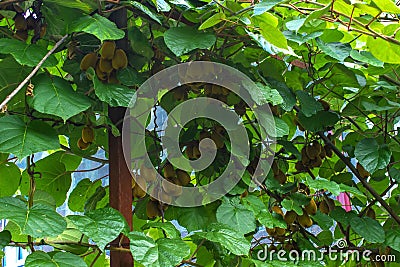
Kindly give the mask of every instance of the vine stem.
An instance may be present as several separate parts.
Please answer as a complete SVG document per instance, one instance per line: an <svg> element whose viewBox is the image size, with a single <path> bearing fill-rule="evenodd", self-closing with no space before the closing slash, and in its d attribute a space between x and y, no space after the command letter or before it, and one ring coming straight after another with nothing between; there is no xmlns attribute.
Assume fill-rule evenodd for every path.
<svg viewBox="0 0 400 267"><path fill-rule="evenodd" d="M42 59L38 64L32 71L18 86L12 93L8 95L5 99L0 105L0 110L2 110L11 99L27 84L30 79L34 76L44 63L54 52L67 38L69 34L65 34L54 46Z"/></svg>

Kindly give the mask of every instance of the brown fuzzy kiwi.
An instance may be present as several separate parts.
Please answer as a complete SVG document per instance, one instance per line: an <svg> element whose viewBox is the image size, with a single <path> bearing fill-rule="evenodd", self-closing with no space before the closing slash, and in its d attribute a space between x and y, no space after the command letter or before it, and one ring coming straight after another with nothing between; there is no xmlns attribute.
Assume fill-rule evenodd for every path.
<svg viewBox="0 0 400 267"><path fill-rule="evenodd" d="M211 87L211 91L213 95L221 95L223 94L222 89L222 87L218 85L214 84L212 84Z"/></svg>
<svg viewBox="0 0 400 267"><path fill-rule="evenodd" d="M99 61L99 69L104 73L111 73L113 70L113 68L110 60L108 60L101 58Z"/></svg>
<svg viewBox="0 0 400 267"><path fill-rule="evenodd" d="M286 231L286 229L277 227L275 228L275 232L278 236L282 236L285 235Z"/></svg>
<svg viewBox="0 0 400 267"><path fill-rule="evenodd" d="M281 215L284 216L284 214L281 208L280 207L275 205L275 206L272 207L271 210L276 213Z"/></svg>
<svg viewBox="0 0 400 267"><path fill-rule="evenodd" d="M17 31L23 31L27 30L27 22L22 14L16 14L14 17L14 26Z"/></svg>
<svg viewBox="0 0 400 267"><path fill-rule="evenodd" d="M305 209L305 210L308 214L315 215L317 211L317 206L314 199L312 198L309 203L309 204L306 205L304 209Z"/></svg>
<svg viewBox="0 0 400 267"><path fill-rule="evenodd" d="M91 145L89 143L85 143L82 139L81 137L77 142L77 146L79 149L84 150L89 149L87 148Z"/></svg>
<svg viewBox="0 0 400 267"><path fill-rule="evenodd" d="M370 176L370 173L367 171L365 169L360 163L359 165L359 161L358 163L357 161L356 168L362 178L366 179L367 178Z"/></svg>
<svg viewBox="0 0 400 267"><path fill-rule="evenodd" d="M224 128L222 126L218 125L214 127L214 132L215 132L221 136L224 136L226 132Z"/></svg>
<svg viewBox="0 0 400 267"><path fill-rule="evenodd" d="M178 88L174 90L173 91L173 95L175 100L178 101L182 101L187 99L187 93L185 89L181 87L179 88Z"/></svg>
<svg viewBox="0 0 400 267"><path fill-rule="evenodd" d="M271 236L274 236L276 233L276 228L266 228L267 233Z"/></svg>
<svg viewBox="0 0 400 267"><path fill-rule="evenodd" d="M306 168L301 161L297 161L295 165L295 169L299 172L303 172L307 170Z"/></svg>
<svg viewBox="0 0 400 267"><path fill-rule="evenodd" d="M184 186L188 185L191 181L190 175L186 172L186 171L178 169L176 171L177 178L180 182L182 186Z"/></svg>
<svg viewBox="0 0 400 267"><path fill-rule="evenodd" d="M35 29L37 22L37 21L32 15L30 16L27 18L26 17L27 28L28 30L32 30Z"/></svg>
<svg viewBox="0 0 400 267"><path fill-rule="evenodd" d="M90 126L85 126L82 130L81 137L82 135L82 140L86 143L90 144L91 143L94 141L95 135L93 128L89 127Z"/></svg>
<svg viewBox="0 0 400 267"><path fill-rule="evenodd" d="M146 167L144 164L140 167L140 175L144 180L148 182L152 182L156 181L157 175L157 174L154 169Z"/></svg>
<svg viewBox="0 0 400 267"><path fill-rule="evenodd" d="M366 211L366 216L372 218L372 219L376 219L376 215L375 211L371 208L368 208L367 213Z"/></svg>
<svg viewBox="0 0 400 267"><path fill-rule="evenodd" d="M273 115L278 117L280 115L279 108L277 105L273 105L269 104L269 107Z"/></svg>
<svg viewBox="0 0 400 267"><path fill-rule="evenodd" d="M87 71L90 67L95 68L96 68L96 64L98 60L98 57L96 53L89 53L85 55L81 61L80 65L80 69L83 71Z"/></svg>
<svg viewBox="0 0 400 267"><path fill-rule="evenodd" d="M116 70L122 69L127 67L128 63L128 60L125 51L121 49L116 49L114 55L112 59L112 67Z"/></svg>
<svg viewBox="0 0 400 267"><path fill-rule="evenodd" d="M180 183L178 179L177 181L177 178L172 178L174 179L164 179L162 182L162 187L163 189L168 195L173 196L178 196L182 194L182 188Z"/></svg>
<svg viewBox="0 0 400 267"><path fill-rule="evenodd" d="M302 155L301 161L304 166L308 166L310 163L310 159L306 151L306 147L303 147L301 151L301 155Z"/></svg>
<svg viewBox="0 0 400 267"><path fill-rule="evenodd" d="M214 132L212 132L210 137L214 142L218 150L219 149L220 149L224 147L224 143L223 139L218 133Z"/></svg>
<svg viewBox="0 0 400 267"><path fill-rule="evenodd" d="M325 152L326 156L330 158L333 157L333 151L330 146L326 145L322 148L326 151Z"/></svg>
<svg viewBox="0 0 400 267"><path fill-rule="evenodd" d="M307 213L308 212L303 211L303 215L299 216L298 217L298 221L300 225L304 228L308 228L312 226L313 225L313 221L312 220Z"/></svg>
<svg viewBox="0 0 400 267"><path fill-rule="evenodd" d="M164 165L163 170L164 177L168 179L168 178L172 178L176 177L176 174L172 164L168 162Z"/></svg>
<svg viewBox="0 0 400 267"><path fill-rule="evenodd" d="M140 183L136 183L136 184L132 190L133 197L138 198L142 198L146 196L146 192L147 188L146 183L142 182L139 184Z"/></svg>
<svg viewBox="0 0 400 267"><path fill-rule="evenodd" d="M146 213L148 218L153 219L159 216L161 216L161 211L160 211L158 202L149 200L146 206Z"/></svg>
<svg viewBox="0 0 400 267"><path fill-rule="evenodd" d="M193 158L196 159L197 159L201 157L201 153L198 146L196 145L194 146L193 147Z"/></svg>
<svg viewBox="0 0 400 267"><path fill-rule="evenodd" d="M99 80L104 81L106 81L108 77L107 74L107 73L102 72L99 67L99 64L97 64L95 69L96 73L97 76Z"/></svg>
<svg viewBox="0 0 400 267"><path fill-rule="evenodd" d="M116 45L114 41L105 41L102 46L100 52L101 58L108 60L112 60L115 52L116 46Z"/></svg>
<svg viewBox="0 0 400 267"><path fill-rule="evenodd" d="M283 184L287 181L287 177L285 173L280 170L279 170L277 174L274 174L274 178L281 184Z"/></svg>
<svg viewBox="0 0 400 267"><path fill-rule="evenodd" d="M185 153L189 160L190 159L194 159L193 150L194 146L192 145L188 145L185 150Z"/></svg>
<svg viewBox="0 0 400 267"><path fill-rule="evenodd" d="M315 159L311 160L310 165L312 167L320 167L322 164L322 160L319 156L319 154Z"/></svg>
<svg viewBox="0 0 400 267"><path fill-rule="evenodd" d="M315 141L311 143L306 147L306 151L308 158L313 159L314 159L320 154L321 150L321 145L316 141Z"/></svg>
<svg viewBox="0 0 400 267"><path fill-rule="evenodd" d="M20 40L22 41L26 41L28 38L28 31L26 30L17 30L15 34L14 33L14 37L15 37Z"/></svg>
<svg viewBox="0 0 400 267"><path fill-rule="evenodd" d="M318 101L320 102L322 106L325 111L329 111L330 109L330 104L324 100L320 99Z"/></svg>
<svg viewBox="0 0 400 267"><path fill-rule="evenodd" d="M319 155L320 158L323 159L326 157L326 153L324 147L323 148L322 146L321 151Z"/></svg>
<svg viewBox="0 0 400 267"><path fill-rule="evenodd" d="M298 216L297 217L297 213L292 210L289 211L288 210L284 216L284 219L285 221L288 225L293 224L295 220L296 220Z"/></svg>
<svg viewBox="0 0 400 267"><path fill-rule="evenodd" d="M319 208L320 212L325 213L323 214L328 214L330 213L330 209L329 205L325 199L324 200L323 199L319 205Z"/></svg>

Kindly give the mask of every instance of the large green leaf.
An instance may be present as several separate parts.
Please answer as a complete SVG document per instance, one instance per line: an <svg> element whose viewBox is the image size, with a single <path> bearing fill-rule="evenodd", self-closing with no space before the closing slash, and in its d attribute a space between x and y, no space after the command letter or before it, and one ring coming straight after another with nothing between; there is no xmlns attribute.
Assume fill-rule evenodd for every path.
<svg viewBox="0 0 400 267"><path fill-rule="evenodd" d="M271 44L279 48L287 49L288 47L286 38L282 32L278 29L272 25L265 23L261 23L260 28L261 26L260 32L261 34L265 39L267 41Z"/></svg>
<svg viewBox="0 0 400 267"><path fill-rule="evenodd" d="M11 196L16 192L19 186L21 176L21 172L19 168L16 164L7 162L3 162L5 163L0 163L0 197Z"/></svg>
<svg viewBox="0 0 400 267"><path fill-rule="evenodd" d="M317 190L325 189L332 193L332 194L337 196L338 195L342 192L341 191L340 187L336 182L327 180L327 179L317 177L315 180L311 179L312 178L307 178L307 180L306 180L309 187L314 189Z"/></svg>
<svg viewBox="0 0 400 267"><path fill-rule="evenodd" d="M12 236L11 235L10 231L6 230L4 230L0 232L0 250L1 250L8 245L11 241Z"/></svg>
<svg viewBox="0 0 400 267"><path fill-rule="evenodd" d="M53 207L42 204L36 204L29 208L26 203L18 199L11 197L6 197L4 198L0 198L0 219L7 219L14 222L19 226L21 233L33 236L38 238L50 236L56 236L63 232L66 227L66 223L63 217L56 212Z"/></svg>
<svg viewBox="0 0 400 267"><path fill-rule="evenodd" d="M42 251L36 251L31 254L26 258L25 265L27 267L87 267L87 265L82 258L76 255L66 252L56 252L55 254L51 255Z"/></svg>
<svg viewBox="0 0 400 267"><path fill-rule="evenodd" d="M400 230L398 229L393 229L386 232L386 237L385 244L396 250L400 252Z"/></svg>
<svg viewBox="0 0 400 267"><path fill-rule="evenodd" d="M27 44L23 42L13 39L3 38L5 39L0 39L0 54L11 54L19 64L28 66L32 67L37 65L43 58L48 52L46 48L36 44ZM51 55L45 62L41 67L51 67L57 65L58 62L54 55Z"/></svg>
<svg viewBox="0 0 400 267"><path fill-rule="evenodd" d="M33 98L29 98L30 102L34 109L40 112L61 117L65 121L75 115L88 109L91 105L89 98L73 90L71 84L67 81L57 76L49 77L46 73L35 77L33 84L35 85Z"/></svg>
<svg viewBox="0 0 400 267"><path fill-rule="evenodd" d="M130 4L134 7L141 11L147 15L152 19L160 24L162 24L160 20L157 16L157 15L153 13L150 9L139 2L137 1L130 1Z"/></svg>
<svg viewBox="0 0 400 267"><path fill-rule="evenodd" d="M0 151L2 152L11 153L15 155L20 159L37 152L60 148L58 136L54 129L44 122L37 120L26 123L17 116L13 115L11 116L7 116L0 118Z"/></svg>
<svg viewBox="0 0 400 267"><path fill-rule="evenodd" d="M390 13L399 14L400 12L400 7L397 6L394 1L390 0L373 0L373 2L382 12L386 12Z"/></svg>
<svg viewBox="0 0 400 267"><path fill-rule="evenodd" d="M194 234L199 237L204 238L210 241L219 243L231 252L236 255L247 255L250 249L250 242L239 232L223 224L214 223L209 226L206 232L198 232Z"/></svg>
<svg viewBox="0 0 400 267"><path fill-rule="evenodd" d="M370 51L374 57L383 62L389 63L398 64L400 63L400 45L391 43L380 38L376 38L371 36L367 38L367 45Z"/></svg>
<svg viewBox="0 0 400 267"><path fill-rule="evenodd" d="M89 2L93 4L92 5L88 4L88 1L82 2L84 1L78 0L71 0L67 1L61 0L46 0L43 2L48 3L53 3L59 5L64 6L68 8L74 8L79 9L87 13L89 13L93 11L96 7L95 3L91 2Z"/></svg>
<svg viewBox="0 0 400 267"><path fill-rule="evenodd" d="M68 200L68 207L73 211L83 212L84 210L85 205L87 201L96 191L96 189L102 185L101 180L98 180L94 182L91 182L90 179L86 178L79 182L71 193Z"/></svg>
<svg viewBox="0 0 400 267"><path fill-rule="evenodd" d="M172 238L180 238L181 234L177 228L170 222L150 222L148 223L147 223L141 227L142 229L157 228L162 229L165 233L167 237Z"/></svg>
<svg viewBox="0 0 400 267"><path fill-rule="evenodd" d="M109 40L117 40L123 38L125 35L124 31L118 29L116 25L112 22L106 18L99 15L100 14L95 14L92 16L83 16L76 20L71 26L69 33L76 32L84 32L95 35L99 39L102 41Z"/></svg>
<svg viewBox="0 0 400 267"><path fill-rule="evenodd" d="M383 243L385 240L385 232L382 226L375 220L371 218L367 217L359 218L360 217L355 217L351 220L350 224L353 230L367 241L373 243Z"/></svg>
<svg viewBox="0 0 400 267"><path fill-rule="evenodd" d="M306 92L304 91L296 91L297 98L299 99L301 110L306 117L309 117L315 114L319 111L323 110L323 109L322 105Z"/></svg>
<svg viewBox="0 0 400 267"><path fill-rule="evenodd" d="M254 16L260 15L266 12L278 4L284 1L285 0L272 0L270 1L261 1L261 2L256 4L253 8L254 10L253 12Z"/></svg>
<svg viewBox="0 0 400 267"><path fill-rule="evenodd" d="M239 232L243 234L246 234L250 232L255 230L256 226L254 213L239 202L241 201L237 198L232 199L224 198L223 203L218 207L216 215L218 222L222 223L234 228Z"/></svg>
<svg viewBox="0 0 400 267"><path fill-rule="evenodd" d="M120 106L124 107L128 107L134 104L136 100L136 91L123 85L103 83L96 77L93 78L94 84L95 92L97 96L101 101L105 102L111 106L115 107Z"/></svg>
<svg viewBox="0 0 400 267"><path fill-rule="evenodd" d="M173 27L168 30L164 33L164 41L167 46L176 56L180 56L192 51L196 49L207 49L211 47L215 43L216 39L215 35L211 33L203 32L199 31L193 27Z"/></svg>
<svg viewBox="0 0 400 267"><path fill-rule="evenodd" d="M304 128L311 131L319 131L324 130L325 127L332 126L338 121L339 121L339 117L336 113L328 111L318 111L317 114L307 117L301 112L298 113L298 117L299 121Z"/></svg>
<svg viewBox="0 0 400 267"><path fill-rule="evenodd" d="M165 213L166 219L170 220L177 219L180 225L184 227L189 231L194 231L204 229L212 222L216 222L215 215L215 211L212 207L214 205L207 205L209 206L191 207L186 208L180 207L170 207Z"/></svg>
<svg viewBox="0 0 400 267"><path fill-rule="evenodd" d="M67 226L67 228L61 234L56 237L48 238L47 237L46 242L51 243L52 243L53 247L62 250L78 255L85 253L85 252L90 248L86 246L82 246L76 243L77 241L81 240L82 243L88 243L89 241L88 237L84 236L82 239L82 233L78 230L74 228L71 228Z"/></svg>
<svg viewBox="0 0 400 267"><path fill-rule="evenodd" d="M317 39L318 46L323 52L331 57L336 59L342 62L343 61L348 57L350 56L351 49L350 45L346 44L338 43L325 43L319 39Z"/></svg>
<svg viewBox="0 0 400 267"><path fill-rule="evenodd" d="M371 138L365 138L358 143L355 148L354 154L357 159L360 163L368 172L372 173L379 169L385 168L390 162L391 152L389 148L386 144L380 145L375 139Z"/></svg>
<svg viewBox="0 0 400 267"><path fill-rule="evenodd" d="M141 232L131 232L127 235L130 240L130 249L135 260L140 263L147 267L154 267L175 266L179 264L184 258L190 254L190 249L188 245L180 239L175 239L161 238L156 241L145 235Z"/></svg>
<svg viewBox="0 0 400 267"><path fill-rule="evenodd" d="M125 230L127 224L124 218L117 210L110 208L104 208L89 212L83 216L73 215L67 217L77 228L79 230L93 240L98 246L103 251L108 243L112 241L119 236L119 234Z"/></svg>

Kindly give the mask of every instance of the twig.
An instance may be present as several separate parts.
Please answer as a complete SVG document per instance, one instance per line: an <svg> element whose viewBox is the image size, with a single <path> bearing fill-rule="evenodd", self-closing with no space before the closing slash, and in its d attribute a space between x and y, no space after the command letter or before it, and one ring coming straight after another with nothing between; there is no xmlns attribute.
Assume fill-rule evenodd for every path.
<svg viewBox="0 0 400 267"><path fill-rule="evenodd" d="M33 70L13 92L5 98L5 99L0 105L0 110L4 108L4 107L28 82L37 72L48 58L51 54L53 54L56 49L67 39L68 35L68 34L64 36L55 44L55 45L43 58Z"/></svg>

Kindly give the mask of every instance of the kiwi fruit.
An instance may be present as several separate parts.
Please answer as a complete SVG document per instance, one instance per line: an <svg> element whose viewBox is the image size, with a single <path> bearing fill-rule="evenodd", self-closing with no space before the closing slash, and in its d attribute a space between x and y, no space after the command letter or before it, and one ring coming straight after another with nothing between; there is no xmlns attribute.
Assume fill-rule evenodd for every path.
<svg viewBox="0 0 400 267"><path fill-rule="evenodd" d="M297 161L295 164L295 168L298 172L302 172L306 171L306 168L301 161Z"/></svg>
<svg viewBox="0 0 400 267"><path fill-rule="evenodd" d="M89 144L93 142L95 137L95 134L93 128L89 127L90 126L85 126L82 130L82 139L84 142Z"/></svg>
<svg viewBox="0 0 400 267"><path fill-rule="evenodd" d="M138 198L142 198L146 196L146 190L147 188L146 183L141 182L140 185L137 182L136 184L133 188L132 191L133 197Z"/></svg>
<svg viewBox="0 0 400 267"><path fill-rule="evenodd" d="M114 55L112 59L112 65L113 69L117 70L122 69L127 67L128 63L128 60L125 51L121 49L116 49Z"/></svg>
<svg viewBox="0 0 400 267"><path fill-rule="evenodd" d="M320 154L321 150L321 145L316 141L314 141L306 147L306 151L308 158L313 159L314 159Z"/></svg>
<svg viewBox="0 0 400 267"><path fill-rule="evenodd" d="M224 128L225 127L223 127L219 125L218 125L214 127L214 132L215 132L221 136L225 136L224 135L226 132Z"/></svg>
<svg viewBox="0 0 400 267"><path fill-rule="evenodd" d="M23 31L27 30L27 22L22 14L16 14L14 17L14 26L17 31Z"/></svg>
<svg viewBox="0 0 400 267"><path fill-rule="evenodd" d="M80 65L80 69L83 71L87 71L90 67L95 68L96 68L96 64L98 59L98 57L96 53L89 53L85 55L81 61Z"/></svg>
<svg viewBox="0 0 400 267"><path fill-rule="evenodd" d="M285 173L283 173L280 169L277 174L274 174L274 178L281 184L283 184L287 181L287 177Z"/></svg>
<svg viewBox="0 0 400 267"><path fill-rule="evenodd" d="M100 52L101 58L108 60L112 60L114 56L116 47L116 45L114 41L105 41L102 46Z"/></svg>
<svg viewBox="0 0 400 267"><path fill-rule="evenodd" d="M97 76L99 80L106 81L108 77L107 78L107 73L102 72L99 67L99 64L97 64L95 69L96 73Z"/></svg>
<svg viewBox="0 0 400 267"><path fill-rule="evenodd" d="M372 219L376 219L376 214L375 212L372 208L368 208L366 214L366 216L372 218Z"/></svg>
<svg viewBox="0 0 400 267"><path fill-rule="evenodd" d="M319 205L319 208L320 212L325 213L323 214L328 214L330 213L330 209L329 205L325 199L324 200L323 199Z"/></svg>
<svg viewBox="0 0 400 267"><path fill-rule="evenodd" d="M285 235L286 231L286 229L277 227L275 228L275 232L278 236L282 236Z"/></svg>
<svg viewBox="0 0 400 267"><path fill-rule="evenodd" d="M310 161L310 166L313 167L320 167L322 164L322 160L319 155L316 157L316 158Z"/></svg>
<svg viewBox="0 0 400 267"><path fill-rule="evenodd" d="M305 210L308 214L315 215L317 211L317 206L314 199L312 197L310 201L304 208Z"/></svg>
<svg viewBox="0 0 400 267"><path fill-rule="evenodd" d="M278 117L280 115L278 106L276 105L271 105L270 103L269 107L273 115Z"/></svg>
<svg viewBox="0 0 400 267"><path fill-rule="evenodd" d="M198 146L196 145L194 146L193 147L193 158L196 159L197 159L201 157L201 153Z"/></svg>
<svg viewBox="0 0 400 267"><path fill-rule="evenodd" d="M292 210L289 211L288 210L284 216L284 219L287 224L289 225L294 223L294 222L297 218L297 213Z"/></svg>
<svg viewBox="0 0 400 267"><path fill-rule="evenodd" d="M365 169L360 163L359 165L359 161L358 163L357 161L356 168L359 173L361 177L361 178L365 179L369 177L370 175L371 174L367 171Z"/></svg>
<svg viewBox="0 0 400 267"><path fill-rule="evenodd" d="M274 236L276 233L276 228L266 228L267 233L271 236Z"/></svg>
<svg viewBox="0 0 400 267"><path fill-rule="evenodd" d="M282 209L278 206L276 206L276 205L272 207L271 210L276 213L281 215L284 216Z"/></svg>
<svg viewBox="0 0 400 267"><path fill-rule="evenodd" d="M324 147L321 147L321 151L319 155L320 158L323 159L326 157L326 153Z"/></svg>
<svg viewBox="0 0 400 267"><path fill-rule="evenodd" d="M308 228L312 226L313 225L313 221L312 220L307 213L307 212L304 211L303 214L304 215L298 216L298 221L300 225L304 228Z"/></svg>
<svg viewBox="0 0 400 267"><path fill-rule="evenodd" d="M188 145L185 150L185 153L189 160L190 159L194 159L193 152L193 150L194 146L192 145Z"/></svg>
<svg viewBox="0 0 400 267"><path fill-rule="evenodd" d="M87 148L91 145L89 143L85 143L81 137L77 142L77 147L82 150L84 150L89 149Z"/></svg>
<svg viewBox="0 0 400 267"><path fill-rule="evenodd" d="M304 166L308 166L310 163L310 159L306 151L306 147L303 147L301 151L302 159L301 157L301 162Z"/></svg>
<svg viewBox="0 0 400 267"><path fill-rule="evenodd" d="M184 186L188 185L191 181L190 175L187 172L180 169L177 169L176 172L177 178L180 182L181 185Z"/></svg>
<svg viewBox="0 0 400 267"><path fill-rule="evenodd" d="M40 29L40 33L39 34L40 38L43 38L45 35L47 31L47 24L43 24Z"/></svg>
<svg viewBox="0 0 400 267"><path fill-rule="evenodd" d="M148 182L152 182L156 181L156 175L157 175L155 171L151 168L146 167L144 164L140 167L140 175L144 180Z"/></svg>
<svg viewBox="0 0 400 267"><path fill-rule="evenodd" d="M37 22L35 18L32 15L30 16L27 18L26 17L27 28L28 30L32 30L35 29Z"/></svg>
<svg viewBox="0 0 400 267"><path fill-rule="evenodd" d="M187 93L183 88L179 88L175 90L173 90L173 95L175 100L178 101L182 101L186 99L187 99Z"/></svg>
<svg viewBox="0 0 400 267"><path fill-rule="evenodd" d="M168 179L168 178L172 178L176 177L176 174L174 169L171 163L168 162L164 165L163 170L164 177Z"/></svg>
<svg viewBox="0 0 400 267"><path fill-rule="evenodd" d="M166 193L171 196L178 196L182 194L182 188L177 178L172 178L174 179L164 179L162 183L162 187L165 192Z"/></svg>
<svg viewBox="0 0 400 267"><path fill-rule="evenodd" d="M333 157L333 151L330 146L326 145L322 148L325 150L326 157L330 157L329 158Z"/></svg>
<svg viewBox="0 0 400 267"><path fill-rule="evenodd" d="M320 99L317 101L320 102L322 106L325 111L329 111L330 109L330 104L324 100Z"/></svg>
<svg viewBox="0 0 400 267"><path fill-rule="evenodd" d="M160 210L158 202L150 200L146 205L146 213L148 218L153 219L157 217L162 215Z"/></svg>
<svg viewBox="0 0 400 267"><path fill-rule="evenodd" d="M218 150L219 149L220 149L224 147L224 143L223 139L218 133L214 132L212 132L210 137L214 142Z"/></svg>
<svg viewBox="0 0 400 267"><path fill-rule="evenodd" d="M99 61L99 69L104 73L111 73L113 69L112 64L110 60L108 60L101 58Z"/></svg>
<svg viewBox="0 0 400 267"><path fill-rule="evenodd" d="M26 30L17 30L15 34L14 33L14 37L15 37L20 40L22 41L26 41L28 38L28 31Z"/></svg>

